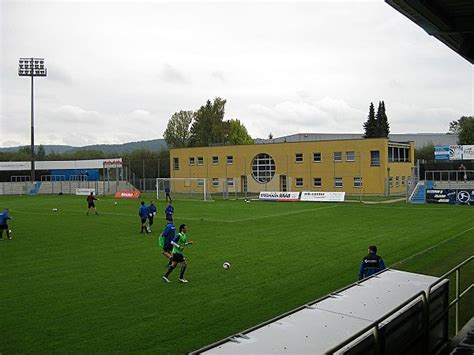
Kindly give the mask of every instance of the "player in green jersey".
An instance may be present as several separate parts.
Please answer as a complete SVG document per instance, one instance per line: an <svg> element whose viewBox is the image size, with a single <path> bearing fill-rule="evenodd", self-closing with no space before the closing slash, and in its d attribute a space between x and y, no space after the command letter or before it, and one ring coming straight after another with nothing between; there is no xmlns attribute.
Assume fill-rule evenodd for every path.
<svg viewBox="0 0 474 355"><path fill-rule="evenodd" d="M180 282L185 283L189 282L183 277L187 267L186 259L183 254L184 247L192 244L192 241L187 242L187 235L188 229L185 224L181 224L179 228L179 232L176 236L171 243L173 245L172 256L172 262L163 278L164 282L171 282L168 278L171 272L175 269L177 264L181 262L181 269L179 279Z"/></svg>

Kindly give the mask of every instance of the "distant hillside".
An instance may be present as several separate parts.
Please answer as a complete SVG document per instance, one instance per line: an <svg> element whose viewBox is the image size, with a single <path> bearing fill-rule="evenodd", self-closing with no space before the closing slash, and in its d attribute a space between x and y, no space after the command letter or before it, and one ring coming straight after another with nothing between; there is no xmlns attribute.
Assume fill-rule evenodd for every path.
<svg viewBox="0 0 474 355"><path fill-rule="evenodd" d="M57 153L74 152L82 150L99 150L105 153L109 153L113 152L120 153L125 153L130 152L134 150L140 149L155 150L159 150L168 147L163 139L155 139L146 141L132 142L121 144L104 144L92 145L80 147L76 147L65 145L44 145L45 151L47 155L53 151ZM16 147L0 148L0 152L17 151L21 147L19 146Z"/></svg>

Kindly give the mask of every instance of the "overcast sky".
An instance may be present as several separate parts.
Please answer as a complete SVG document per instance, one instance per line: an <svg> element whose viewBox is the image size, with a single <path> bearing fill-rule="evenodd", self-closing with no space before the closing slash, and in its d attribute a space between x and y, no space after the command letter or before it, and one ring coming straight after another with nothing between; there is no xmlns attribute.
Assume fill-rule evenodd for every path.
<svg viewBox="0 0 474 355"><path fill-rule="evenodd" d="M77 146L100 143L114 143L161 138L171 115L178 110L196 110L208 100L218 96L227 100L225 119L237 118L243 122L252 137L267 138L270 132L276 137L297 133L362 133L362 124L366 120L369 103L384 99L392 133L446 132L451 121L473 113L473 66L461 57L382 1L329 1L281 2L253 1L231 2L96 1L62 2L0 0L1 53L0 58L0 147L30 144L30 79L17 74L19 57L44 57L48 71L48 78L35 78L35 143L40 144L67 144Z"/></svg>

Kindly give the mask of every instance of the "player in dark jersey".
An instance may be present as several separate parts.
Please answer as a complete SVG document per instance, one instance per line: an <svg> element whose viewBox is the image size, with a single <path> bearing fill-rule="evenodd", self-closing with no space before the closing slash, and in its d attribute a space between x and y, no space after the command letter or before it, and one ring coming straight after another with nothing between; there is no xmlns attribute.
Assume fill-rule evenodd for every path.
<svg viewBox="0 0 474 355"><path fill-rule="evenodd" d="M151 232L151 226L153 225L154 221L154 216L156 215L156 211L157 211L156 207L153 201L151 201L149 206L148 207L148 224Z"/></svg>
<svg viewBox="0 0 474 355"><path fill-rule="evenodd" d="M98 214L94 201L95 201L99 200L95 197L93 192L91 192L87 197L88 209L87 214L88 216L90 211L92 208L97 216Z"/></svg>
<svg viewBox="0 0 474 355"><path fill-rule="evenodd" d="M194 243L191 241L187 242L187 235L188 229L185 224L181 224L179 228L179 232L176 236L171 243L173 246L171 265L170 264L167 273L162 277L165 282L170 282L169 277L170 273L175 269L177 264L181 262L181 269L179 279L180 282L185 283L189 282L183 277L187 267L186 259L183 254L184 247Z"/></svg>
<svg viewBox="0 0 474 355"><path fill-rule="evenodd" d="M174 240L175 236L176 228L172 221L168 221L168 222L164 229L159 238L159 245L162 250L162 254L166 257L169 259L168 267L171 263L173 246L171 242Z"/></svg>
<svg viewBox="0 0 474 355"><path fill-rule="evenodd" d="M364 257L360 266L358 277L360 281L361 280L374 274L381 270L385 269L385 265L383 259L377 255L377 246L369 246L368 251L368 255Z"/></svg>
<svg viewBox="0 0 474 355"><path fill-rule="evenodd" d="M171 205L172 201L170 193L171 192L170 187L165 187L164 192L165 190L165 200L167 203L169 198L169 202Z"/></svg>
<svg viewBox="0 0 474 355"><path fill-rule="evenodd" d="M148 214L148 210L149 210L144 201L142 201L138 211L138 214L140 218L141 224L141 232L139 233L143 233L144 232L148 234L149 233L149 229L146 223L147 222Z"/></svg>
<svg viewBox="0 0 474 355"><path fill-rule="evenodd" d="M8 214L9 213L9 209L7 208L1 212L0 215L0 240L3 240L3 232L5 229L6 233L7 239L11 240L12 238L10 232L10 230L8 224L8 220L12 219L11 218Z"/></svg>
<svg viewBox="0 0 474 355"><path fill-rule="evenodd" d="M166 221L173 221L174 207L170 204L166 207L165 211Z"/></svg>

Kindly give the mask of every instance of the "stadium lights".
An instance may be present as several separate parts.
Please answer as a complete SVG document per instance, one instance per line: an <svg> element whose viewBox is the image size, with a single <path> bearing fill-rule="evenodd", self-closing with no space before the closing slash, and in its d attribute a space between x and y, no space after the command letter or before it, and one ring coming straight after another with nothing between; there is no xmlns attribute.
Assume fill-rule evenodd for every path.
<svg viewBox="0 0 474 355"><path fill-rule="evenodd" d="M47 77L47 69L45 68L44 59L42 58L20 58L19 61L18 76L31 76L31 182L35 182L35 162L34 139L34 85L33 78L36 76L43 77Z"/></svg>

